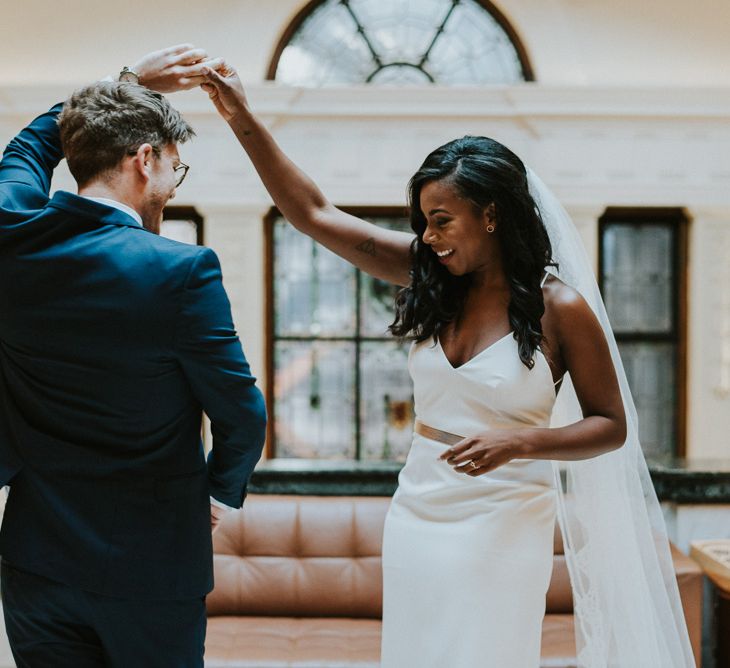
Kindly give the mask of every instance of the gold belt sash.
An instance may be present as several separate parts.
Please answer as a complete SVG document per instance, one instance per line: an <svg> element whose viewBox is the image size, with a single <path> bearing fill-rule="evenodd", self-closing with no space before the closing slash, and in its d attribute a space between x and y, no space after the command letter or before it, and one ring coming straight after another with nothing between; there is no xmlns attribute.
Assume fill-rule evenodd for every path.
<svg viewBox="0 0 730 668"><path fill-rule="evenodd" d="M414 427L415 432L426 438L440 442L447 445L452 446L461 441L465 437L437 429L424 424L420 421L416 419Z"/></svg>

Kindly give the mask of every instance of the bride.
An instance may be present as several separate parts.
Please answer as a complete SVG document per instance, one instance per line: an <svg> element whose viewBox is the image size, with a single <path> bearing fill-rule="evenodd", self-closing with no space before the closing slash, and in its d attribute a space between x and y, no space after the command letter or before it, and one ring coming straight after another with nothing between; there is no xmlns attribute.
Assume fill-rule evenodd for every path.
<svg viewBox="0 0 730 668"><path fill-rule="evenodd" d="M385 523L382 668L536 668L540 661L541 628L551 573L554 524L560 520L574 593L579 665L586 668L686 668L694 666L659 508L638 444L635 412L611 330L586 257L568 216L535 175L506 146L485 137L463 137L432 151L409 184L411 226L415 235L383 229L338 210L284 154L250 110L235 70L209 73L204 88L241 143L285 219L362 270L403 287L397 298L392 334L414 340L409 359L417 417L413 442Z"/></svg>

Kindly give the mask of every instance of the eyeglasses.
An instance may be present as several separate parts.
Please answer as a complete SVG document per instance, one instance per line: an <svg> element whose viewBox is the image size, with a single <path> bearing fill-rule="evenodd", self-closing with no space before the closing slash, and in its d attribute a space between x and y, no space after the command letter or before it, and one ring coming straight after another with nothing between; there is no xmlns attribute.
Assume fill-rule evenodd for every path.
<svg viewBox="0 0 730 668"><path fill-rule="evenodd" d="M184 180L187 174L189 169L189 165L181 162L174 168L174 172L176 176L176 182L175 186L176 188L180 186Z"/></svg>
<svg viewBox="0 0 730 668"><path fill-rule="evenodd" d="M184 180L190 168L187 164L181 162L173 168L176 178L175 186L176 188L180 186ZM152 149L155 155L159 158L161 153L159 148L153 146ZM126 155L135 155L138 149L129 149Z"/></svg>

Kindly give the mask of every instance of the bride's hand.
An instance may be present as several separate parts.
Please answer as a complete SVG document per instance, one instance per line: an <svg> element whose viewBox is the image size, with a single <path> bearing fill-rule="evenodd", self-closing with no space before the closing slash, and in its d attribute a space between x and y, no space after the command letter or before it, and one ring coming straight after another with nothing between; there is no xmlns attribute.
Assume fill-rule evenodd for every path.
<svg viewBox="0 0 730 668"><path fill-rule="evenodd" d="M455 471L472 476L478 476L494 470L499 467L520 456L523 449L519 430L495 429L475 436L466 438L448 449L440 456L440 460L444 460L453 467Z"/></svg>
<svg viewBox="0 0 730 668"><path fill-rule="evenodd" d="M205 80L200 86L209 96L221 116L228 122L232 120L241 112L247 108L247 99L240 79L235 69L224 62L215 68L205 66L202 71Z"/></svg>

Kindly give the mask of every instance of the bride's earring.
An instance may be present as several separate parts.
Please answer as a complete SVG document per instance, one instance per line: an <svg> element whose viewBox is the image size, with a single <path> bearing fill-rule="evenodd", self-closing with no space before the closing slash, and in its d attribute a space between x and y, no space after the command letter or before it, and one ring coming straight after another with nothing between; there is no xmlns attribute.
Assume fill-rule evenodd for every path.
<svg viewBox="0 0 730 668"><path fill-rule="evenodd" d="M496 216L495 206L494 203L490 203L484 211L484 215L486 219L486 231L490 234L494 233L496 227L493 221L495 220Z"/></svg>

